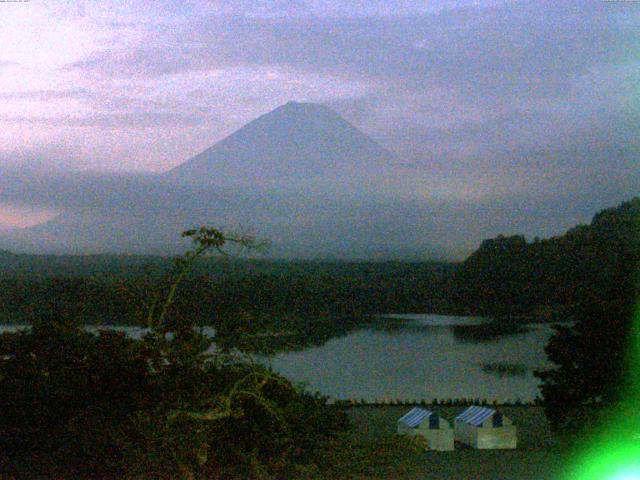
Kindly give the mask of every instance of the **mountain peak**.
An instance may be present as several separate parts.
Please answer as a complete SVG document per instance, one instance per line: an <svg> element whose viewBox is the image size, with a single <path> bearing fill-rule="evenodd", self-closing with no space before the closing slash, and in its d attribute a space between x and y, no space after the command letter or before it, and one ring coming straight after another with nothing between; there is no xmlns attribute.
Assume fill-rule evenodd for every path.
<svg viewBox="0 0 640 480"><path fill-rule="evenodd" d="M308 102L301 102L290 100L285 104L277 108L283 108L287 107L290 108L294 108L306 105L317 106L321 106L321 104L314 103Z"/></svg>
<svg viewBox="0 0 640 480"><path fill-rule="evenodd" d="M274 122L282 121L282 118L292 117L299 121L315 122L321 119L328 120L338 123L349 125L338 113L323 104L307 102L290 101L263 115L246 125L251 125L252 123L261 119L269 119Z"/></svg>
<svg viewBox="0 0 640 480"><path fill-rule="evenodd" d="M330 127L351 128L355 128L336 112L324 104L307 102L290 101L259 117L255 121L262 119L268 119L274 122L282 122L289 118L296 122L309 122L313 124L322 121L331 123ZM305 126L303 123L299 126Z"/></svg>
<svg viewBox="0 0 640 480"><path fill-rule="evenodd" d="M208 149L167 173L168 177L174 180L230 186L265 186L272 187L316 184L322 176L328 182L357 180L359 175L381 165L390 166L393 155L328 107L317 103L291 101L255 119Z"/></svg>
<svg viewBox="0 0 640 480"><path fill-rule="evenodd" d="M284 104L272 111L272 112L280 110L297 111L305 111L309 112L318 111L328 111L333 113L336 115L338 114L323 104L317 103L307 102L289 101Z"/></svg>

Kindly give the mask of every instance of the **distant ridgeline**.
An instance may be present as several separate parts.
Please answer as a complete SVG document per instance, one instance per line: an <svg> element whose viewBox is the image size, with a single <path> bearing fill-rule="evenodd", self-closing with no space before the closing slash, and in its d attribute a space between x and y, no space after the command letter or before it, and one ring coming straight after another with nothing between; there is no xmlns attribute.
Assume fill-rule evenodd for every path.
<svg viewBox="0 0 640 480"><path fill-rule="evenodd" d="M613 285L637 271L640 248L640 198L637 197L614 208L603 210L594 216L590 225L581 225L573 228L561 236L543 240L536 239L529 244L521 235L485 240L477 250L458 267L451 281L451 302L469 313L516 317L527 319L550 320L563 319L571 312L566 308L573 305L580 299L589 298L594 291L609 289Z"/></svg>
<svg viewBox="0 0 640 480"><path fill-rule="evenodd" d="M216 326L217 331L231 334L238 329L247 328L260 331L285 330L317 342L342 333L370 319L375 313L402 311L426 312L447 310L442 282L450 277L454 265L438 263L376 262L275 261L238 259L230 261L210 258L202 259L180 289L176 306L181 315L196 315L198 323ZM0 323L26 323L34 316L53 315L75 315L79 322L95 324L139 324L143 315L143 306L162 282L162 273L170 267L170 259L161 257L100 255L88 256L0 255ZM291 337L282 337L283 341L291 343Z"/></svg>
<svg viewBox="0 0 640 480"><path fill-rule="evenodd" d="M523 236L500 237L484 241L479 249L460 264L389 262L346 262L242 260L224 262L214 258L201 261L182 289L179 305L182 314L196 314L201 322L233 331L241 323L270 331L283 326L302 335L319 328L317 339L367 320L375 313L400 312L488 315L507 319L549 321L566 319L578 299L593 298L593 292L616 285L638 265L640 222L640 197L615 207L595 215L590 225L575 227L562 236L528 243ZM17 255L0 250L0 323L27 322L30 316L54 312L81 316L82 323L133 324L140 315L140 306L146 301L170 262L164 257L109 255L76 256Z"/></svg>

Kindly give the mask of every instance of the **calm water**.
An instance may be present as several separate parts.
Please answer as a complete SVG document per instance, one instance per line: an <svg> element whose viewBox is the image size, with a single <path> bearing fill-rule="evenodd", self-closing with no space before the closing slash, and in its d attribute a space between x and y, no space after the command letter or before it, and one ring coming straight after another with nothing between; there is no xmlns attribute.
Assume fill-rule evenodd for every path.
<svg viewBox="0 0 640 480"><path fill-rule="evenodd" d="M400 399L404 400L469 397L503 401L519 399L532 401L538 393L538 382L532 371L547 365L544 347L553 331L551 325L537 324L528 325L523 331L505 333L487 332L485 320L479 318L432 315L390 315L380 319L370 328L355 331L345 336L333 339L319 347L313 347L300 352L289 352L262 359L293 381L307 383L310 389L337 399L362 399L371 400ZM143 330L131 327L117 327L134 336L139 336ZM16 326L0 326L0 331L15 330Z"/></svg>
<svg viewBox="0 0 640 480"><path fill-rule="evenodd" d="M299 352L279 354L271 358L272 367L292 380L308 383L310 388L337 399L421 399L469 397L503 401L519 399L532 400L538 395L538 381L533 375L533 370L548 365L543 348L553 331L550 325L528 325L526 331L494 336L482 334L485 321L478 318L431 315L395 315L394 328L385 328L386 319L380 319L378 327L354 332L344 337L332 339L322 346ZM516 374L500 371L499 365L515 365ZM474 335L474 325L482 335Z"/></svg>

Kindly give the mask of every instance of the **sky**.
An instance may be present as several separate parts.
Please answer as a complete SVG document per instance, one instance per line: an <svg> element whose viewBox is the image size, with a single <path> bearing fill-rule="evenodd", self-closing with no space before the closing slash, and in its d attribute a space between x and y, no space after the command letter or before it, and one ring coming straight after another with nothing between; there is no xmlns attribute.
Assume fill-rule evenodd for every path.
<svg viewBox="0 0 640 480"><path fill-rule="evenodd" d="M541 234L558 232L586 215L636 194L640 186L640 134L640 3L596 0L530 1L291 0L183 1L33 1L0 5L0 173L39 172L32 189L48 190L47 176L71 171L160 173L180 164L258 116L290 100L325 103L397 155L414 171L432 197L461 202L524 199L544 205L558 201L583 203L578 214L560 219ZM0 198L0 227L34 225L65 208L33 202L28 195Z"/></svg>

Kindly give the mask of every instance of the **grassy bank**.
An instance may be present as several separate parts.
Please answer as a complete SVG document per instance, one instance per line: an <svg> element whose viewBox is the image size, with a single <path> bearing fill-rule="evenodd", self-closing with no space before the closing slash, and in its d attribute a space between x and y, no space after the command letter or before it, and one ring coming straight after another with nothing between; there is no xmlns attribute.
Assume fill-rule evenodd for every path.
<svg viewBox="0 0 640 480"><path fill-rule="evenodd" d="M395 434L396 421L409 407L387 406L383 407L358 407L349 409L349 415L354 424L353 437L344 443L349 446L336 461L344 463L335 467L335 478L366 479L392 479L407 480L411 479L448 480L543 480L560 478L560 472L566 459L559 448L540 407L501 407L501 411L511 419L518 428L518 450L477 450L457 448L455 452L425 452L411 446L409 442ZM436 406L431 408L450 421L465 408Z"/></svg>

